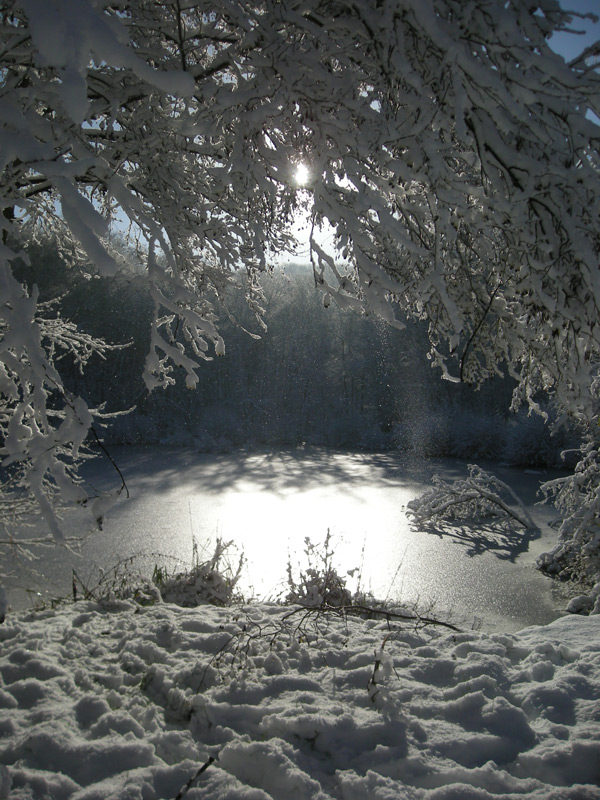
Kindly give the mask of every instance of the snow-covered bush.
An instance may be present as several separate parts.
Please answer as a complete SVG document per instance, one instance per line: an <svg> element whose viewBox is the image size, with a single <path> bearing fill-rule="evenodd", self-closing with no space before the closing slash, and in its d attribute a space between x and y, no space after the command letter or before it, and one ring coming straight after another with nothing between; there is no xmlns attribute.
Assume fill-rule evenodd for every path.
<svg viewBox="0 0 600 800"><path fill-rule="evenodd" d="M329 607L340 608L351 604L353 595L347 586L347 579L340 575L333 565L333 551L330 531L328 530L323 543L314 544L309 537L305 538L305 553L307 560L307 566L301 568L296 576L288 559L287 573L288 592L286 598L286 602L310 608L324 608Z"/></svg>
<svg viewBox="0 0 600 800"><path fill-rule="evenodd" d="M217 539L212 557L205 561L201 561L195 541L192 567L171 574L163 568L155 567L153 581L164 601L186 607L193 607L205 604L224 606L230 605L236 598L236 589L244 563L244 556L240 556L237 566L233 567L227 558L227 552L233 543Z"/></svg>
<svg viewBox="0 0 600 800"><path fill-rule="evenodd" d="M62 318L53 302L36 305L37 291L30 297L11 275L5 274L2 279L5 297L0 309L0 452L3 459L0 486L0 523L10 530L35 508L40 510L55 540L64 540L59 521L59 506L64 503L90 504L94 520L101 518L78 473L80 465L93 455L86 441L88 434L106 418L102 408L89 408L85 401L68 390L57 368L57 361L68 356L79 370L83 370L91 357L103 358L113 347L102 340L80 331L74 324ZM9 535L0 541L0 548L14 547L20 542ZM98 500L101 504L109 500L107 496Z"/></svg>
<svg viewBox="0 0 600 800"><path fill-rule="evenodd" d="M600 581L594 585L589 593L577 596L571 599L566 610L570 613L586 615L600 615Z"/></svg>

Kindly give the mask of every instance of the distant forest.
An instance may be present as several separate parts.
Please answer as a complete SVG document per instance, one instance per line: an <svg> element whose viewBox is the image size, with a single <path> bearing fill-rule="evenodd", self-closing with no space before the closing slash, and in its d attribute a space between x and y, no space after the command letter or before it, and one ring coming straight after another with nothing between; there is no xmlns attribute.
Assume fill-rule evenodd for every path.
<svg viewBox="0 0 600 800"><path fill-rule="evenodd" d="M235 280L225 296L218 324L226 345L226 355L201 365L197 390L187 390L183 376L174 375L175 384L164 390L147 391L142 376L148 346L152 305L147 280L133 253L125 252L118 277L106 279L69 269L51 243L29 247L30 265L20 264L17 271L20 281L39 288L41 301L57 300L52 312L77 323L84 331L124 346L90 362L83 373L65 357L57 364L68 387L93 405L106 404L106 412L129 407L130 413L111 419L99 434L107 444L156 444L190 446L202 451L310 445L355 450L400 450L424 457L452 457L497 461L516 466L558 466L571 463L560 454L576 444L567 428L553 435L540 416L508 412L514 383L508 378L494 378L477 391L468 386L444 381L427 359L428 341L426 324L408 323L405 330L395 329L373 317L340 310L333 302L325 308L322 293L315 288L310 267L293 264L263 276L267 330L263 328L245 301L242 283Z"/></svg>

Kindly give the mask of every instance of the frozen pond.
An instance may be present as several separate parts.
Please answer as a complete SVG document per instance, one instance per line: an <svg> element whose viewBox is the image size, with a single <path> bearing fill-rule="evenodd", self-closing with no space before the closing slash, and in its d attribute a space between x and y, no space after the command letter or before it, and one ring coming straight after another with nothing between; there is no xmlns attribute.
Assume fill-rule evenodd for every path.
<svg viewBox="0 0 600 800"><path fill-rule="evenodd" d="M79 556L52 549L45 554L38 581L22 576L16 583L48 594L69 594L72 566L91 583L98 565L108 568L128 556L144 554L147 569L160 562L171 566L170 556L190 564L194 539L203 555L209 556L217 537L233 541L246 558L241 590L260 599L280 597L286 593L286 564L305 565L305 537L320 543L330 530L336 568L342 574L359 567L363 586L378 597L417 600L424 606L434 605L434 614L451 610L462 624L511 631L532 624L543 624L558 616L565 604L555 584L535 570L535 557L552 545L557 535L547 524L553 517L552 507L534 506L536 489L550 474L490 467L502 480L511 483L528 505L543 533L536 539L505 535L492 530L457 527L437 534L418 531L406 516L406 503L427 488L431 475L438 470L447 478L467 475L466 462L417 462L395 454L350 453L300 449L281 452L209 455L176 449L116 447L110 451L126 477L131 498L120 502L109 514L102 532L95 532L83 542ZM106 461L89 464L89 478L95 486L113 484L116 476ZM84 511L71 512L64 522L68 535L78 535L90 527ZM8 583L12 605L24 605L26 596Z"/></svg>

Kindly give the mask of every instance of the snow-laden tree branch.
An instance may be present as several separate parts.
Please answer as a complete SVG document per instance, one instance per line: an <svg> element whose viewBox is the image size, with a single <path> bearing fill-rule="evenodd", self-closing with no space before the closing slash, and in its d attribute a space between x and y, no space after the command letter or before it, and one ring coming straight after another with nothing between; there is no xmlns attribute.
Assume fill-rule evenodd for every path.
<svg viewBox="0 0 600 800"><path fill-rule="evenodd" d="M74 261L86 257L106 276L116 269L109 241L109 221L125 219L148 252L147 266L156 312L145 376L149 388L168 385L175 366L185 371L189 387L196 386L198 361L225 352L212 299L221 295L236 270L246 270L248 300L258 315L262 313L256 275L270 266L271 255L290 245L294 213L303 205L312 217L314 231L327 221L335 232L335 251L324 251L313 234L311 247L315 281L341 305L367 309L398 326L406 316L429 319L432 361L448 378L478 383L506 367L518 382L513 403L535 406L538 391L552 392L561 410L587 427L590 443L597 440L598 399L592 389L599 365L600 126L600 78L589 53L568 64L548 46L549 36L578 22L554 0L476 0L359 0L351 3L322 0L241 0L222 2L123 0L12 0L0 10L0 196L2 236L0 300L6 319L3 355L8 387L4 455L13 461L35 459L30 488L44 504L43 482L60 447L78 448L92 415L74 400L70 421L51 419L43 382L59 382L33 321L35 302L11 278L12 242L50 229ZM35 401L38 416L57 439L44 453L23 447L34 432L21 410ZM301 190L292 179L299 161L309 165L311 178ZM187 347L175 335L183 329Z"/></svg>
<svg viewBox="0 0 600 800"><path fill-rule="evenodd" d="M540 530L524 505L513 490L504 482L475 465L469 465L469 476L449 482L436 475L432 479L433 486L418 498L411 501L407 504L410 515L420 524L427 523L439 519L464 520L477 522L483 518L490 517L512 520L529 532Z"/></svg>
<svg viewBox="0 0 600 800"><path fill-rule="evenodd" d="M102 409L89 409L84 401L67 390L55 365L67 353L81 370L93 355L101 357L112 347L101 340L81 332L71 323L52 313L52 303L36 304L37 292L29 297L10 274L4 273L4 304L0 306L0 432L3 444L3 479L0 485L0 507L2 527L10 526L28 515L37 503L55 539L63 541L54 500L64 503L86 503L88 496L77 473L78 465L90 455L84 444L94 419L102 419Z"/></svg>

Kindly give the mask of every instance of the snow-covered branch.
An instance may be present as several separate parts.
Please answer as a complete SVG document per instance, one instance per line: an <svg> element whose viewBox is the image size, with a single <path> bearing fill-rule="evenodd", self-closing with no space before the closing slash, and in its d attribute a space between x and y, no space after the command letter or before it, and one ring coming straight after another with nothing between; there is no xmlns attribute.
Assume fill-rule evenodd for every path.
<svg viewBox="0 0 600 800"><path fill-rule="evenodd" d="M538 527L522 502L511 488L504 482L475 465L469 465L469 477L448 482L437 475L433 476L432 487L420 497L411 501L407 504L410 515L421 525L438 519L447 519L461 521L477 521L487 517L509 519L516 522L528 531L537 531Z"/></svg>
<svg viewBox="0 0 600 800"><path fill-rule="evenodd" d="M72 395L65 387L55 364L59 357L69 355L80 369L96 354L101 357L112 347L103 341L77 330L73 324L59 316L49 316L51 304L36 305L36 292L31 297L6 269L3 276L4 302L0 307L0 429L2 468L7 477L0 488L0 518L4 524L14 524L32 511L32 501L39 507L50 530L57 540L63 541L57 514L57 505L64 503L85 503L89 498L78 475L78 465L90 455L84 443L95 418L102 417L101 410L89 409L83 399Z"/></svg>

